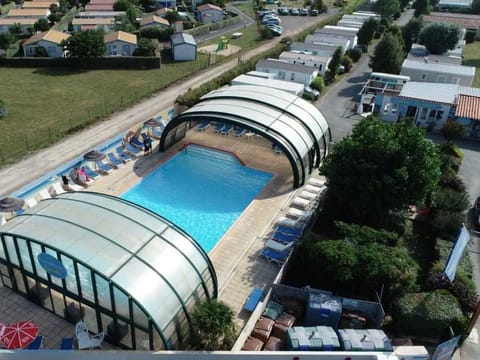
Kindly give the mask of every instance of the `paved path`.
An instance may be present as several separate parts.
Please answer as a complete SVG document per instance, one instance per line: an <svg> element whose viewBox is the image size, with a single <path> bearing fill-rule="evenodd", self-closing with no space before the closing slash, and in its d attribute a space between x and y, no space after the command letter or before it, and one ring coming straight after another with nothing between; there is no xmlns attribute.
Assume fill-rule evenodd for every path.
<svg viewBox="0 0 480 360"><path fill-rule="evenodd" d="M102 144L121 133L168 108L172 107L176 98L190 88L194 88L232 68L238 64L238 58L228 62L214 66L180 83L171 86L155 94L132 107L113 114L104 121L69 137L44 150L38 151L27 158L12 165L0 169L0 198L7 195L73 159ZM243 58L247 60L254 56L271 48L279 42L281 38L275 38L264 44L243 54ZM296 30L288 30L285 35L290 36L309 27L313 23L300 23ZM330 14L317 17L319 22Z"/></svg>

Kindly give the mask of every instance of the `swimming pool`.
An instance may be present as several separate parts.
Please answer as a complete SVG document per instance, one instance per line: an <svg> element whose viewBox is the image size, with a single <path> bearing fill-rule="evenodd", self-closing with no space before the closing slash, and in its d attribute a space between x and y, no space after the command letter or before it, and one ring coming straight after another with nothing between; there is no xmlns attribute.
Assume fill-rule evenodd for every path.
<svg viewBox="0 0 480 360"><path fill-rule="evenodd" d="M120 197L147 208L168 219L193 236L207 253L211 250L249 204L268 182L272 178L272 174L243 166L235 157L230 154L190 144L187 149L179 152L171 159L146 177Z"/></svg>

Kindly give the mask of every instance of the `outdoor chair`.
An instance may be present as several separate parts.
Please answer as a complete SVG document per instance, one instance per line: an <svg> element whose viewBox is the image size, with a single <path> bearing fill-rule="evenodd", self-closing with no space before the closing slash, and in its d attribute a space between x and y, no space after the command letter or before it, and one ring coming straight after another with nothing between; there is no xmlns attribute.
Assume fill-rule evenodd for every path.
<svg viewBox="0 0 480 360"><path fill-rule="evenodd" d="M222 131L220 133L223 135L227 135L231 133L233 129L233 125L231 124L226 124Z"/></svg>
<svg viewBox="0 0 480 360"><path fill-rule="evenodd" d="M3 225L7 223L7 221L3 215L1 216L0 217L0 225Z"/></svg>
<svg viewBox="0 0 480 360"><path fill-rule="evenodd" d="M76 324L75 329L75 335L77 339L78 345L78 349L86 349L101 348L101 347L105 334L101 332L95 335L91 336L86 325L82 320Z"/></svg>
<svg viewBox="0 0 480 360"><path fill-rule="evenodd" d="M246 133L246 130L244 128L238 127L240 128L237 128L234 134L234 136L238 138L242 136Z"/></svg>
<svg viewBox="0 0 480 360"><path fill-rule="evenodd" d="M44 348L44 336L38 336L27 346L26 350L39 350Z"/></svg>
<svg viewBox="0 0 480 360"><path fill-rule="evenodd" d="M40 189L39 195L42 200L46 199L51 198L51 196L47 189L45 188L41 190Z"/></svg>
<svg viewBox="0 0 480 360"><path fill-rule="evenodd" d="M313 207L318 204L316 200L312 200L304 199L298 196L293 199L292 198L291 205L293 205L299 207L303 209L309 209Z"/></svg>
<svg viewBox="0 0 480 360"><path fill-rule="evenodd" d="M309 219L309 217L300 217L296 219L293 219L285 216L281 216L277 221L277 225L284 226L282 227L297 228L304 228Z"/></svg>
<svg viewBox="0 0 480 360"><path fill-rule="evenodd" d="M301 237L305 226L299 225L301 226L295 227L288 227L280 225L277 225L276 229L275 227L275 232L278 232L289 235Z"/></svg>
<svg viewBox="0 0 480 360"><path fill-rule="evenodd" d="M83 169L88 176L89 177L93 179L95 179L99 177L100 176L97 172L92 170L88 165L84 165L83 168Z"/></svg>
<svg viewBox="0 0 480 360"><path fill-rule="evenodd" d="M266 248L262 250L261 255L262 256L269 262L274 263L280 266L284 264L290 253L289 249L286 250L282 252L277 252L271 249L267 248Z"/></svg>
<svg viewBox="0 0 480 360"><path fill-rule="evenodd" d="M254 288L248 297L243 308L245 311L252 312L254 311L258 304L262 299L264 294L263 289L259 288Z"/></svg>
<svg viewBox="0 0 480 360"><path fill-rule="evenodd" d="M143 149L144 144L135 136L133 136L131 140L131 143L130 144L140 149Z"/></svg>
<svg viewBox="0 0 480 360"><path fill-rule="evenodd" d="M293 246L295 242L293 241L289 243L286 244L278 242L274 239L271 239L266 242L265 247L273 250L277 252L281 253L287 250Z"/></svg>
<svg viewBox="0 0 480 360"><path fill-rule="evenodd" d="M107 157L110 162L111 163L116 166L119 167L123 165L123 161L117 158L114 154L110 152L110 153L107 154ZM125 161L127 161L126 159Z"/></svg>
<svg viewBox="0 0 480 360"><path fill-rule="evenodd" d="M62 187L59 181L53 183L50 189L50 194L54 193L54 196L56 196L66 192Z"/></svg>
<svg viewBox="0 0 480 360"><path fill-rule="evenodd" d="M34 207L38 203L36 199L34 198L30 198L26 200L25 201L25 202L28 208L30 208Z"/></svg>
<svg viewBox="0 0 480 360"><path fill-rule="evenodd" d="M201 132L201 131L205 131L209 126L209 121L202 121L197 127L196 131Z"/></svg>
<svg viewBox="0 0 480 360"><path fill-rule="evenodd" d="M319 196L319 194L314 193L307 191L303 191L297 196L308 200L318 200Z"/></svg>
<svg viewBox="0 0 480 360"><path fill-rule="evenodd" d="M114 170L114 169L111 165L107 164L100 160L99 162L98 160L96 164L101 173L107 174Z"/></svg>
<svg viewBox="0 0 480 360"><path fill-rule="evenodd" d="M326 188L325 186L320 187L312 185L307 184L306 186L305 184L304 190L317 194L319 194L324 193L322 192L327 189Z"/></svg>
<svg viewBox="0 0 480 360"><path fill-rule="evenodd" d="M129 143L127 143L129 142L125 143L125 147L128 152L133 154L134 155L138 155L140 152L141 151Z"/></svg>
<svg viewBox="0 0 480 360"><path fill-rule="evenodd" d="M310 177L308 181L308 184L312 184L310 185L321 187L325 185L326 184L326 180L317 178Z"/></svg>
<svg viewBox="0 0 480 360"><path fill-rule="evenodd" d="M294 242L299 239L300 236L299 235L291 234L287 234L277 231L272 235L271 239L273 239L278 242L281 242L287 244L293 242Z"/></svg>
<svg viewBox="0 0 480 360"><path fill-rule="evenodd" d="M73 350L74 348L74 338L62 338L60 346L61 351L62 350Z"/></svg>
<svg viewBox="0 0 480 360"><path fill-rule="evenodd" d="M102 347L102 343L105 336L104 332L101 332L95 335L90 338L90 348L100 348Z"/></svg>
<svg viewBox="0 0 480 360"><path fill-rule="evenodd" d="M224 129L226 125L225 123L221 122L219 122L215 128L214 131L216 133L221 133Z"/></svg>
<svg viewBox="0 0 480 360"><path fill-rule="evenodd" d="M128 153L125 152L122 147L117 147L116 149L117 153L123 161L127 162L133 159L132 158L132 157L135 158L133 154L132 155Z"/></svg>
<svg viewBox="0 0 480 360"><path fill-rule="evenodd" d="M152 138L153 137L157 139L160 139L163 131L163 129L158 129L157 127L153 127L151 130L152 134Z"/></svg>

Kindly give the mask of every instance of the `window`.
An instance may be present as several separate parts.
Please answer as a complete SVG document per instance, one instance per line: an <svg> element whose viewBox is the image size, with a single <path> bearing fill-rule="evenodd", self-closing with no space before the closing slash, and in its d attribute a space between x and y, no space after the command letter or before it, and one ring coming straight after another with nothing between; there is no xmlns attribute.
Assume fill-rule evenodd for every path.
<svg viewBox="0 0 480 360"><path fill-rule="evenodd" d="M447 79L448 78L444 75L438 75L437 80L438 83L445 83Z"/></svg>
<svg viewBox="0 0 480 360"><path fill-rule="evenodd" d="M278 73L278 79L283 80L285 79L285 72L281 71Z"/></svg>
<svg viewBox="0 0 480 360"><path fill-rule="evenodd" d="M391 108L391 113L395 114L397 112L398 108L398 104L390 104L392 105Z"/></svg>
<svg viewBox="0 0 480 360"><path fill-rule="evenodd" d="M295 80L295 73L291 73L290 79L291 81Z"/></svg>
<svg viewBox="0 0 480 360"><path fill-rule="evenodd" d="M421 76L421 80L427 80L427 74L426 73L422 73Z"/></svg>
<svg viewBox="0 0 480 360"><path fill-rule="evenodd" d="M319 64L319 71L322 71L322 64Z"/></svg>
<svg viewBox="0 0 480 360"><path fill-rule="evenodd" d="M392 104L388 103L384 105L384 109L383 110L384 113L388 113L390 110L391 105Z"/></svg>

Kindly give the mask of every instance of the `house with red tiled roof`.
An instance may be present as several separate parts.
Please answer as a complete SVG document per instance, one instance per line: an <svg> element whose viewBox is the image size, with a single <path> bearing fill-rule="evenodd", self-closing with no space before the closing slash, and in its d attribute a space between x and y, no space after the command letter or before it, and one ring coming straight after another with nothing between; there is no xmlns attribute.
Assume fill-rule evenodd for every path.
<svg viewBox="0 0 480 360"><path fill-rule="evenodd" d="M213 23L218 22L224 19L224 13L223 9L218 6L209 3L205 4L204 4L197 7L197 13L196 11L198 21L204 23Z"/></svg>
<svg viewBox="0 0 480 360"><path fill-rule="evenodd" d="M105 56L131 56L136 48L137 46L137 37L136 35L121 31L117 31L105 35L104 40L106 45L106 49Z"/></svg>
<svg viewBox="0 0 480 360"><path fill-rule="evenodd" d="M40 54L40 48L43 48L48 57L57 58L63 57L64 53L64 49L62 45L61 46L62 41L67 40L71 35L51 29L49 31L38 33L34 35L28 39L22 44L23 52L25 57L34 57L39 55L43 55L43 50Z"/></svg>
<svg viewBox="0 0 480 360"><path fill-rule="evenodd" d="M73 31L75 32L87 30L98 29L102 29L106 32L112 31L114 24L115 19L113 17L107 18L101 18L97 17L95 18L74 18L72 21Z"/></svg>
<svg viewBox="0 0 480 360"><path fill-rule="evenodd" d="M9 28L13 25L19 25L21 30L21 34L25 35L26 34L33 33L33 28L38 19L34 18L16 18L2 17L4 18L0 18L0 33L4 33L9 32Z"/></svg>

